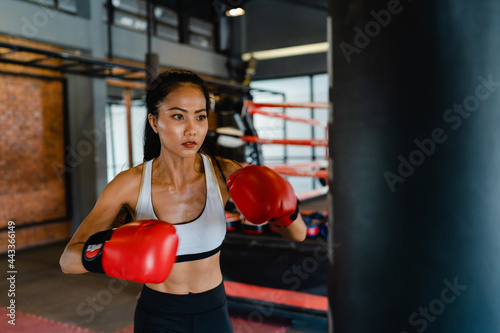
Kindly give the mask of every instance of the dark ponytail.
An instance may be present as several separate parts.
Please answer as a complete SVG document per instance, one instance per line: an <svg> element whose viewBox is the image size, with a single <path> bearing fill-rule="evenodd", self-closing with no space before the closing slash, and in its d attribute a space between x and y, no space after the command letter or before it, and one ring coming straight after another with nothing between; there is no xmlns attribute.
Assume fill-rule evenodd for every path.
<svg viewBox="0 0 500 333"><path fill-rule="evenodd" d="M151 159L159 156L161 148L161 145L158 134L154 132L147 118L145 124L144 147L144 153L143 157L145 162Z"/></svg>

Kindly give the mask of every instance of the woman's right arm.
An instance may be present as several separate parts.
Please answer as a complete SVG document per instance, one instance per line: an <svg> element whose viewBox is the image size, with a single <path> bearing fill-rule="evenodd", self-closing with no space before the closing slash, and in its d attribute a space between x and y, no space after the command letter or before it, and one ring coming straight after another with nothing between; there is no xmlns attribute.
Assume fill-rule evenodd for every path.
<svg viewBox="0 0 500 333"><path fill-rule="evenodd" d="M59 261L62 271L67 274L79 274L87 272L82 263L82 253L84 245L90 236L96 233L110 228L121 208L125 204L129 204L133 195L138 195L138 185L136 173L133 169L122 172L116 176L103 190L90 214L84 220L80 225L64 250Z"/></svg>

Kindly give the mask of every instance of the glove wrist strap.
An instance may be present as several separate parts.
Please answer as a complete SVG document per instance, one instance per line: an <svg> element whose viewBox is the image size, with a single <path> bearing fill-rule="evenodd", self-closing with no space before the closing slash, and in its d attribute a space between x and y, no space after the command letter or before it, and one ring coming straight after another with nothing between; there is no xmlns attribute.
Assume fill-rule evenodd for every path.
<svg viewBox="0 0 500 333"><path fill-rule="evenodd" d="M82 253L82 261L83 265L89 272L100 273L105 274L102 264L102 255L104 248L105 242L110 239L114 229L110 229L108 230L102 231L92 235L89 238L85 244Z"/></svg>
<svg viewBox="0 0 500 333"><path fill-rule="evenodd" d="M297 218L299 213L299 206L300 202L297 197L297 202L295 210L291 215L282 217L281 219L271 220L270 221L275 227L282 228L287 227L293 223Z"/></svg>

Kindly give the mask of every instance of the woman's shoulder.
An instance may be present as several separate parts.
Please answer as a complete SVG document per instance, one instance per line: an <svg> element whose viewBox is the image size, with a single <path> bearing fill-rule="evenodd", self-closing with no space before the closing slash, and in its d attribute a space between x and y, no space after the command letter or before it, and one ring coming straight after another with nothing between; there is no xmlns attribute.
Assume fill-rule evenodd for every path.
<svg viewBox="0 0 500 333"><path fill-rule="evenodd" d="M131 207L135 207L139 195L142 177L142 165L141 165L123 171L114 177L104 188L99 197L95 207L95 211L113 211L118 213L119 209L125 205Z"/></svg>
<svg viewBox="0 0 500 333"><path fill-rule="evenodd" d="M144 163L142 163L138 165L125 170L118 173L115 179L117 179L120 181L125 181L123 180L129 181L138 178L142 177L143 167L144 169Z"/></svg>
<svg viewBox="0 0 500 333"><path fill-rule="evenodd" d="M108 183L107 188L111 191L116 191L125 192L129 189L134 191L137 190L140 185L142 179L143 167L143 162L141 164L123 171L119 173Z"/></svg>
<svg viewBox="0 0 500 333"><path fill-rule="evenodd" d="M216 157L216 159L221 168L222 173L223 172L226 179L230 176L233 172L242 167L238 162L233 160L221 157Z"/></svg>

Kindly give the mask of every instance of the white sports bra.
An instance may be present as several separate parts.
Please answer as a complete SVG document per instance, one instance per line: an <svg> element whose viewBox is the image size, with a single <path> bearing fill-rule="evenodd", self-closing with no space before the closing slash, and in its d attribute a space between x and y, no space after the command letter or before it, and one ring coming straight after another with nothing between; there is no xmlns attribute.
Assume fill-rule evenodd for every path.
<svg viewBox="0 0 500 333"><path fill-rule="evenodd" d="M222 197L210 160L206 155L200 154L202 158L205 172L206 184L207 192L205 206L200 216L193 221L179 224L174 224L179 241L176 262L182 262L202 259L213 255L219 251L226 234L226 228L225 215ZM154 219L158 219L153 209L151 190L152 159L144 163L139 199L136 208L136 220Z"/></svg>

